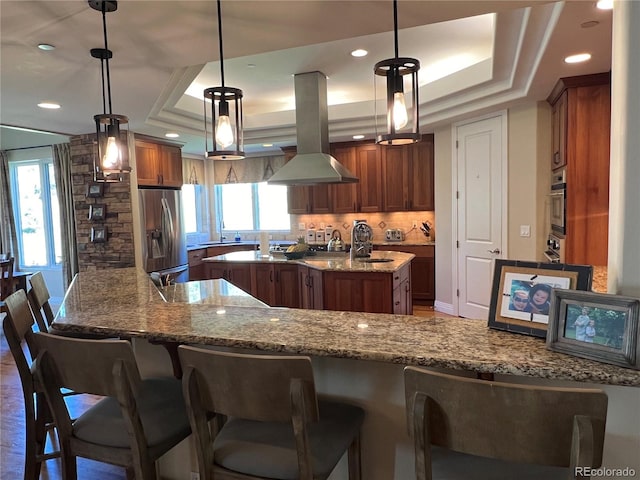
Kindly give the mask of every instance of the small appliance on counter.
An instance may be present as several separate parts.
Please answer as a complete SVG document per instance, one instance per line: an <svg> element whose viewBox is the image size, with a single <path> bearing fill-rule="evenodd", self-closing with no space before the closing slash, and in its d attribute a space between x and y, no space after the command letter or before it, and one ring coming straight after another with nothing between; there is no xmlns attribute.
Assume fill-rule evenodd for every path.
<svg viewBox="0 0 640 480"><path fill-rule="evenodd" d="M345 251L345 245L342 240L340 231L336 229L332 231L331 238L328 243L327 247L327 251L331 252L332 251Z"/></svg>
<svg viewBox="0 0 640 480"><path fill-rule="evenodd" d="M370 226L363 220L354 220L354 224L352 229L351 254L352 258L357 257L370 257L372 250L372 246L373 232Z"/></svg>
<svg viewBox="0 0 640 480"><path fill-rule="evenodd" d="M404 241L404 234L403 230L399 229L387 229L385 232L385 240L388 241L395 241L399 242Z"/></svg>

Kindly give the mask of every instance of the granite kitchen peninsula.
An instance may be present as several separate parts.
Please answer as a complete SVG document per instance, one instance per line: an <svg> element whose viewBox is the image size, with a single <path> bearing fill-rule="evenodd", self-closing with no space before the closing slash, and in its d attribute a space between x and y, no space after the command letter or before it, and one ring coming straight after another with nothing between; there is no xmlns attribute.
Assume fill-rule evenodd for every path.
<svg viewBox="0 0 640 480"><path fill-rule="evenodd" d="M275 252L267 256L262 256L259 251L240 251L203 259L207 279L221 278L227 280L270 306L379 313L412 314L411 261L416 255L401 252L375 250L370 257L352 258L348 253L336 252L318 252L296 260L288 260L282 252Z"/></svg>
<svg viewBox="0 0 640 480"><path fill-rule="evenodd" d="M485 321L454 318L429 318L401 315L262 307L223 280L195 282L157 289L144 271L133 268L120 269L82 272L75 277L53 324L54 331L96 334L131 338L143 375L172 374L172 365L165 349L152 343L180 343L251 352L301 354L312 357L318 392L334 395L362 406L367 414L362 434L362 475L368 480L405 480L413 477L412 441L407 435L402 370L406 364L457 372L461 374L493 373L500 381L604 389L609 398L603 467L629 466L640 472L640 427L640 372L549 351L542 339L488 329ZM194 466L187 442L159 461L163 479L187 480ZM346 478L344 458L331 480Z"/></svg>

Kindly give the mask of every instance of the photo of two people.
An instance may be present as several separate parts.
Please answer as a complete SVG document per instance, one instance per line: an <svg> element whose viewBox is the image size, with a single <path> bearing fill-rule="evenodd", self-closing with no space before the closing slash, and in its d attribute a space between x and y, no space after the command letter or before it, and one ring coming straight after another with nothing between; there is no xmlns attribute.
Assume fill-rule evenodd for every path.
<svg viewBox="0 0 640 480"><path fill-rule="evenodd" d="M501 316L516 319L548 324L548 319L552 288L570 288L570 278L533 275L517 273L506 273L504 281L504 289L502 293Z"/></svg>

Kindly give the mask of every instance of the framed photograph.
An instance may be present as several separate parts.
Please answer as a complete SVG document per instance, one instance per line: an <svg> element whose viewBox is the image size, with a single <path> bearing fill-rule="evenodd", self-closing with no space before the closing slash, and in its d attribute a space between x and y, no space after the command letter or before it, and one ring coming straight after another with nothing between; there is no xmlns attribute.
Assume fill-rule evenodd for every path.
<svg viewBox="0 0 640 480"><path fill-rule="evenodd" d="M579 290L590 290L594 267L585 265L558 264L498 259L495 264L488 324L490 328L546 338L552 291L556 288Z"/></svg>
<svg viewBox="0 0 640 480"><path fill-rule="evenodd" d="M106 217L106 206L103 204L94 204L89 206L89 220L104 220Z"/></svg>
<svg viewBox="0 0 640 480"><path fill-rule="evenodd" d="M92 227L91 232L91 242L96 243L102 243L106 242L107 238L107 231L106 227L102 226L100 227Z"/></svg>
<svg viewBox="0 0 640 480"><path fill-rule="evenodd" d="M104 193L104 183L98 182L93 182L89 184L87 188L87 192L86 196L89 197L97 198L98 197L102 197Z"/></svg>
<svg viewBox="0 0 640 480"><path fill-rule="evenodd" d="M616 295L568 290L555 290L552 295L549 329L547 335L547 347L551 350L629 368L640 369L640 344L639 323L640 299Z"/></svg>

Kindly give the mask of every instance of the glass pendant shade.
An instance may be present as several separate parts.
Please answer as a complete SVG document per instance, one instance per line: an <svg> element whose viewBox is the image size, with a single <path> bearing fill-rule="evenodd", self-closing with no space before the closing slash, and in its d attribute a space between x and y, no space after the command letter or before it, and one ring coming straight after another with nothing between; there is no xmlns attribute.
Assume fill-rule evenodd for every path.
<svg viewBox="0 0 640 480"><path fill-rule="evenodd" d="M127 116L112 114L101 114L93 116L96 124L97 147L97 151L94 157L94 180L99 181L114 182L123 180L123 174L131 171L129 164L127 142L122 140L126 137L126 129L121 128L129 122Z"/></svg>
<svg viewBox="0 0 640 480"><path fill-rule="evenodd" d="M415 143L420 141L419 122L418 75L420 64L418 59L398 56L397 0L394 0L394 21L395 57L378 62L374 67L375 81L375 103L376 143L384 145L401 145ZM384 100L378 98L378 91L386 93Z"/></svg>
<svg viewBox="0 0 640 480"><path fill-rule="evenodd" d="M207 158L215 160L230 160L241 159L245 157L243 146L242 90L230 87L212 87L204 90L205 104L205 130Z"/></svg>

